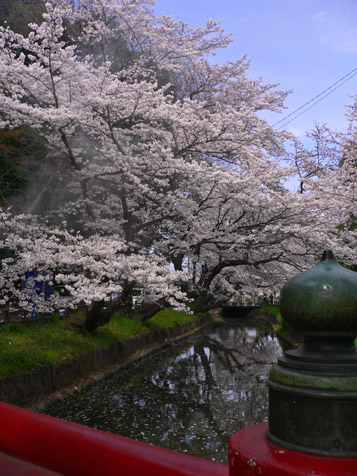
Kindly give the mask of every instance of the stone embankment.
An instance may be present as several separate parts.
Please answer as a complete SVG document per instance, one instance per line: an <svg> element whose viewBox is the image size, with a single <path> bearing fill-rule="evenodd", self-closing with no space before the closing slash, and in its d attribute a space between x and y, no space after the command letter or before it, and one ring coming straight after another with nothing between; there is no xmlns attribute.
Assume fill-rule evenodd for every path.
<svg viewBox="0 0 357 476"><path fill-rule="evenodd" d="M67 387L63 394L73 393L89 383L104 377L107 373L117 371L122 365L128 365L135 359L143 358L152 352L171 345L178 340L190 335L213 322L213 318L208 315L195 320L173 327L154 329L124 341L119 341L109 347L92 350L70 359L66 358L58 362L8 376L0 381L0 400L4 402L40 410L47 398L62 398L60 389Z"/></svg>

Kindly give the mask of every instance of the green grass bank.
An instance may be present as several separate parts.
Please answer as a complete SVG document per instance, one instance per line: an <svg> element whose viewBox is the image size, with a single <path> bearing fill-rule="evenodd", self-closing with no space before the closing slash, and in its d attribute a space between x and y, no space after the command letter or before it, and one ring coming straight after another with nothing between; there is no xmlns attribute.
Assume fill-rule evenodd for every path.
<svg viewBox="0 0 357 476"><path fill-rule="evenodd" d="M112 318L109 324L98 328L93 334L82 334L77 332L71 324L71 318L61 319L55 316L43 323L36 321L31 321L5 324L0 329L0 380L7 376L28 370L38 368L47 364L53 364L64 359L70 359L87 352L98 349L108 349L118 341L126 341L136 336L147 333L156 329L178 326L188 322L195 322L202 316L198 315L190 315L170 309L165 309L143 323L135 316L129 318L116 313Z"/></svg>

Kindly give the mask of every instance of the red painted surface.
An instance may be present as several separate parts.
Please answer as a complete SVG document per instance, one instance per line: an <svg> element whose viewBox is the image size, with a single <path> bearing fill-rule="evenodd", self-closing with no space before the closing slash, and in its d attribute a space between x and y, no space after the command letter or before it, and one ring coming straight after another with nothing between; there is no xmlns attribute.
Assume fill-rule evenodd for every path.
<svg viewBox="0 0 357 476"><path fill-rule="evenodd" d="M267 424L257 425L245 428L233 435L229 443L229 463L230 467L166 449L161 448L54 418L2 403L0 405L0 476L24 475L29 476L53 476L57 475L82 476L226 476L357 476L357 458L336 458L314 455L282 448L271 444L265 437Z"/></svg>
<svg viewBox="0 0 357 476"><path fill-rule="evenodd" d="M32 463L27 462L2 453L0 453L0 475L3 476L61 476L59 474L32 464Z"/></svg>
<svg viewBox="0 0 357 476"><path fill-rule="evenodd" d="M228 466L129 439L36 413L6 404L0 402L0 451L17 458L22 459L64 475L81 476L181 476L229 476ZM11 473L0 473L2 475L11 475ZM45 473L32 473L40 475Z"/></svg>
<svg viewBox="0 0 357 476"><path fill-rule="evenodd" d="M261 424L242 429L232 436L229 443L229 454L230 476L357 476L357 458L336 458L323 456L319 456L286 449L273 445L266 439L265 434L268 424Z"/></svg>

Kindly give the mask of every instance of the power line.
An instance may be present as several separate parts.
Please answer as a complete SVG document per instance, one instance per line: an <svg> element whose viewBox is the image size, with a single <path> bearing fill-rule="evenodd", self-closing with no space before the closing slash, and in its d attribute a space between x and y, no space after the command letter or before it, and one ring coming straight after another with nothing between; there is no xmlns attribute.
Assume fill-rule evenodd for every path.
<svg viewBox="0 0 357 476"><path fill-rule="evenodd" d="M284 123L280 128L279 126L278 131L294 120L306 112L324 99L341 86L348 81L357 74L357 68L354 69L334 83L316 96L295 110L287 116L275 123L272 127L274 127L279 124L283 122ZM303 108L304 110L294 118L287 122L285 122L288 118L294 115ZM307 106L312 103L314 103L306 109L304 109ZM319 101L314 102L317 98L322 98L318 100Z"/></svg>
<svg viewBox="0 0 357 476"><path fill-rule="evenodd" d="M293 118L287 122L286 122L280 127L277 129L279 130L286 126L287 125L292 122L306 112L324 99L331 94L337 89L354 76L357 75L357 71L354 75L347 79L332 90L330 92L314 103L309 107Z"/></svg>
<svg viewBox="0 0 357 476"><path fill-rule="evenodd" d="M355 72L357 72L357 67L350 72L334 83L326 89L316 96L291 113L287 116L275 123L272 127L274 127L287 119L303 108L309 104L314 101L332 88L339 83L349 76L351 76L343 82L345 82L352 78L356 73ZM336 87L334 90L337 89Z"/></svg>

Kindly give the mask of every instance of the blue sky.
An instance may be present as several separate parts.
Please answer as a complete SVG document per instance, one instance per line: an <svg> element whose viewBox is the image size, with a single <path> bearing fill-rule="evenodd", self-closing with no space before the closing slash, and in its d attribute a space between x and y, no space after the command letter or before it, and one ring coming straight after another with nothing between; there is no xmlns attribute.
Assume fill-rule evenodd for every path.
<svg viewBox="0 0 357 476"><path fill-rule="evenodd" d="M357 67L357 0L156 0L155 12L159 14L163 13L184 20L192 26L204 25L208 18L220 19L225 30L233 33L234 42L225 50L219 50L216 58L220 62L234 60L246 55L251 62L248 75L253 78L262 77L265 83L280 83L280 89L293 90L286 102L287 108L283 115L271 114L266 117L273 124L328 88ZM303 138L305 130L311 130L316 122L325 122L334 129L343 130L346 126L344 105L351 102L349 95L357 95L357 74L314 107L285 127Z"/></svg>

